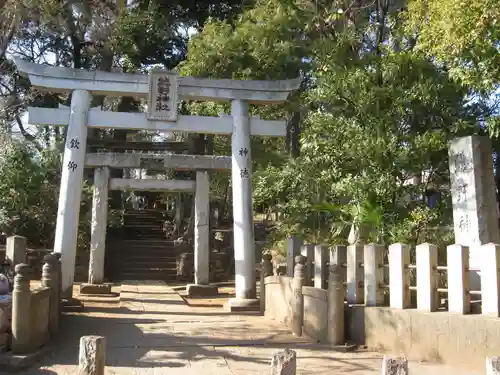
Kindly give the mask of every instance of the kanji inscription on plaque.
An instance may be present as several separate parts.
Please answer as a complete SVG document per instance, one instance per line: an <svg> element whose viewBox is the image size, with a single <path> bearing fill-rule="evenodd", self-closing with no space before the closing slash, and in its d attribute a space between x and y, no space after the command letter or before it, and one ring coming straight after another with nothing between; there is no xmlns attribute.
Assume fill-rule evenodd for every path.
<svg viewBox="0 0 500 375"><path fill-rule="evenodd" d="M149 88L148 109L147 116L148 120L177 121L178 84L178 75L173 72L162 70L153 70L150 75L149 80Z"/></svg>

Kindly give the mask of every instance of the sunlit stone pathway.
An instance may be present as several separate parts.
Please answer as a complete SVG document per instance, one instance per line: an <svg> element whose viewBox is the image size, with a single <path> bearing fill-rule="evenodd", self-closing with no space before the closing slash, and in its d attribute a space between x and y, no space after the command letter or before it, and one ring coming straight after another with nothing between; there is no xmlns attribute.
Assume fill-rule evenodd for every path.
<svg viewBox="0 0 500 375"><path fill-rule="evenodd" d="M321 346L307 343L290 335L281 323L267 319L256 314L229 314L219 308L189 307L171 287L159 282L138 283L130 282L122 285L121 298L85 301L85 312L65 315L61 332L64 336L59 339L52 352L39 367L20 372L25 375L46 374L76 374L78 358L78 345L80 336L93 334L105 336L107 341L107 374L126 375L130 374L207 375L211 374L224 375L269 374L269 359L275 351L288 347L296 350L298 358L298 374L379 374L381 355L373 352L351 353L335 353ZM428 365L411 362L411 375L474 375L439 365Z"/></svg>

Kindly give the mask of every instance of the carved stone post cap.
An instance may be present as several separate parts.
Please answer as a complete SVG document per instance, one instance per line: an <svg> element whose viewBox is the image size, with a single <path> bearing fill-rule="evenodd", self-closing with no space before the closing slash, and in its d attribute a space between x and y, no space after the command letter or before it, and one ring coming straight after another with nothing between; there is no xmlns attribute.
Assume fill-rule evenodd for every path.
<svg viewBox="0 0 500 375"><path fill-rule="evenodd" d="M43 258L44 262L49 264L52 265L57 264L58 260L57 255L56 257L55 253L48 253L50 254L46 254Z"/></svg>
<svg viewBox="0 0 500 375"><path fill-rule="evenodd" d="M266 262L270 262L272 259L272 255L269 253L266 253L262 254L262 260Z"/></svg>
<svg viewBox="0 0 500 375"><path fill-rule="evenodd" d="M301 255L297 255L295 258L295 262L298 264L305 265L307 260L307 258L305 256Z"/></svg>
<svg viewBox="0 0 500 375"><path fill-rule="evenodd" d="M27 264L20 263L22 264L17 264L15 267L15 272L20 275L25 276L29 275L31 272L31 267Z"/></svg>

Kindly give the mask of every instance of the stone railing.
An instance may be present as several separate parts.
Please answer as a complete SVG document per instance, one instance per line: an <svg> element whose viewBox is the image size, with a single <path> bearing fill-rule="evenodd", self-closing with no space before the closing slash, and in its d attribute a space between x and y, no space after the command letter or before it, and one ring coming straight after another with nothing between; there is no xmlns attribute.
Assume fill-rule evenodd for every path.
<svg viewBox="0 0 500 375"><path fill-rule="evenodd" d="M332 289L328 280L330 265L336 265L333 277L337 278L345 294L345 339L377 349L400 352L427 360L438 359L447 362L466 362L469 367L478 368L484 366L484 356L495 356L495 346L500 339L500 245L491 244L483 245L481 249L483 255L481 269L473 270L468 267L469 251L467 247L452 244L445 249L447 264L438 264L438 247L427 243L419 245L414 249L404 244L393 244L387 247L377 244L338 246L303 244L296 237L289 239L287 262L287 276L272 276L272 269L265 274L266 267L262 267L263 302L261 308L267 315L283 321L293 330L294 317L298 315L303 319L302 326L303 333L316 341L332 342L327 337L328 329L333 323L330 313L336 313L338 301L328 295ZM304 280L299 294L293 282L298 276L291 273L290 262L301 253L303 265L300 277ZM482 290L469 290L469 272L480 272ZM302 305L294 303L297 298L302 299ZM270 262L265 257L263 263Z"/></svg>
<svg viewBox="0 0 500 375"><path fill-rule="evenodd" d="M14 258L14 264L24 263L29 265L32 269L34 276L33 280L40 280L45 255L50 253L54 250L41 248L39 249L33 249L27 247L25 238L21 236L12 236L7 238L7 245L0 245L0 263L4 262L4 260L12 261ZM78 252L75 264L75 281L86 281L88 276L89 252Z"/></svg>
<svg viewBox="0 0 500 375"><path fill-rule="evenodd" d="M19 264L15 266L14 288L12 294L12 321L11 325L12 339L11 349L13 354L26 354L36 351L43 346L57 333L61 311L60 304L60 276L61 268L59 258L54 254L47 254L44 259L41 281L41 286L33 289L29 286L33 275L33 269L28 264Z"/></svg>
<svg viewBox="0 0 500 375"><path fill-rule="evenodd" d="M0 324L0 350L6 351L11 350L13 355L35 353L48 342L58 331L61 308L60 301L60 291L61 267L58 254L45 252L41 269L31 266L25 262L29 253L26 248L26 238L17 236L7 238L7 245L6 260L15 270L14 284L12 294L0 296L0 313L5 319ZM41 278L41 287L31 288L30 281Z"/></svg>

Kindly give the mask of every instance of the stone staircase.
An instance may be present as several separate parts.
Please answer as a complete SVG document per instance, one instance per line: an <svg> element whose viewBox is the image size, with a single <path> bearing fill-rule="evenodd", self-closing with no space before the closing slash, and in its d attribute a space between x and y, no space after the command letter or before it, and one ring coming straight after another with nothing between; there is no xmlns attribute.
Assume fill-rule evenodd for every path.
<svg viewBox="0 0 500 375"><path fill-rule="evenodd" d="M174 241L166 239L163 230L163 215L161 211L155 210L127 210L124 214L124 223L122 239L107 239L107 251L106 268L108 277L111 281L134 280L157 280L172 281L176 280L176 257L181 252L193 252L192 245L174 245Z"/></svg>

